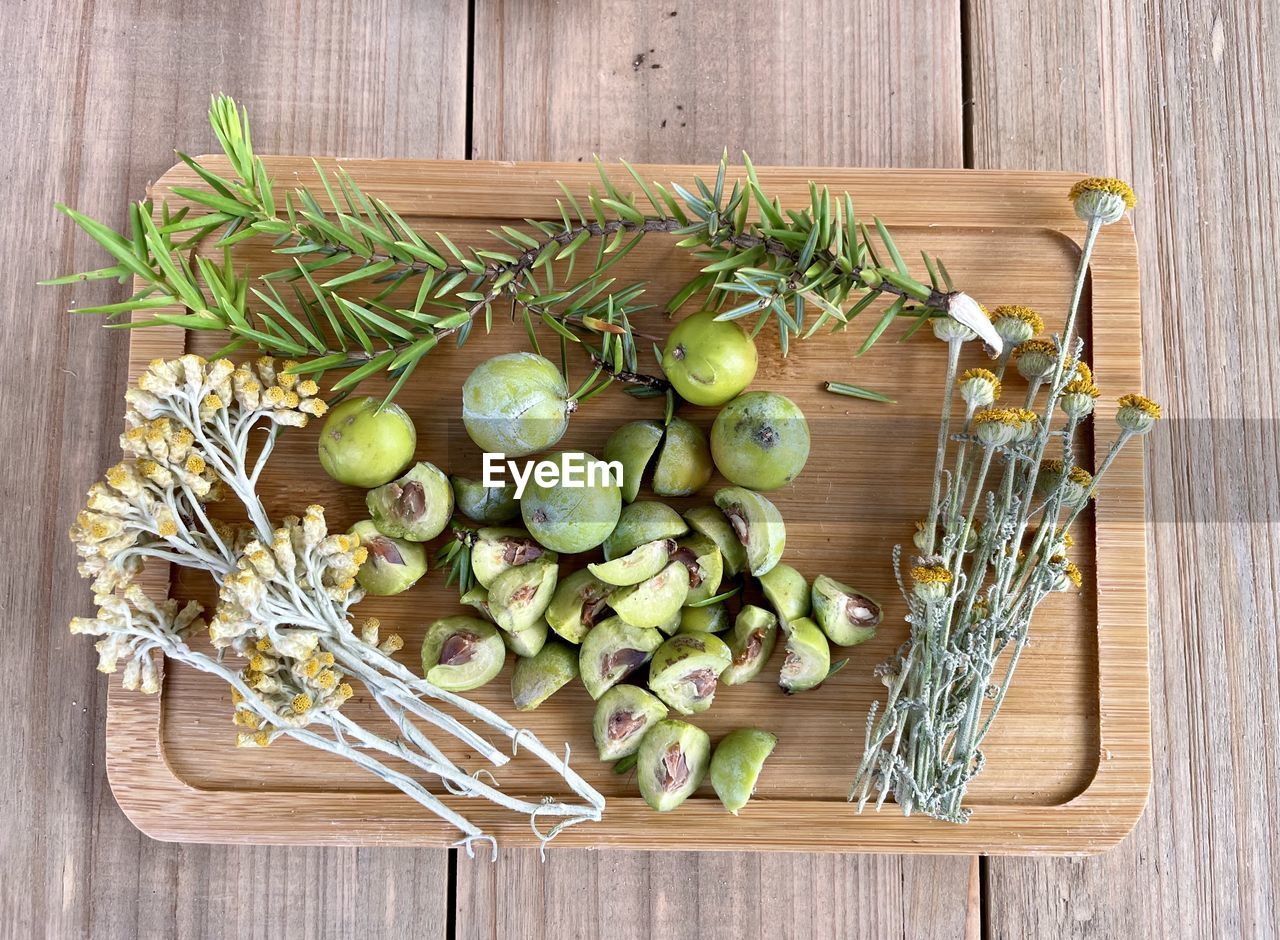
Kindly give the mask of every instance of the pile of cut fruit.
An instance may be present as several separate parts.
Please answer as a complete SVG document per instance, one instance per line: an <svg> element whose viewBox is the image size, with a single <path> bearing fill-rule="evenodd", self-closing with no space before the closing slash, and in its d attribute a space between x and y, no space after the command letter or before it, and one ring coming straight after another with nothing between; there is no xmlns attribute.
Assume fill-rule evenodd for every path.
<svg viewBox="0 0 1280 940"><path fill-rule="evenodd" d="M787 536L782 515L763 493L791 483L805 466L810 446L808 423L792 400L770 391L745 391L756 371L755 343L735 324L706 313L684 319L671 334L662 361L668 380L682 399L719 409L708 440L699 427L680 416L630 422L616 429L605 442L603 462L581 452L560 451L543 458L556 472L532 475L518 500L514 485L490 487L413 460L417 432L404 410L373 398L351 398L331 410L321 434L318 456L327 473L342 483L366 487L369 518L351 528L369 552L357 578L368 595L390 595L406 590L428 571L427 543L452 526L453 536L437 556L477 615L448 616L428 626L421 654L424 677L441 689L466 693L498 676L510 649L518 658L510 683L515 709L532 710L577 678L596 702L593 729L599 757L623 772L635 767L642 797L659 812L678 807L708 775L725 808L735 814L746 804L777 738L764 728L741 728L726 735L713 750L707 731L668 715L694 716L712 707L718 686L747 683L763 671L781 632L786 654L777 681L787 694L816 689L833 671L831 646L855 646L873 635L882 615L880 605L860 591L823 575L812 582L782 560ZM469 436L482 450L512 458L548 451L560 440L576 407L560 370L540 355L517 351L480 364L463 385L463 417ZM644 480L658 497L691 497L709 483L714 467L732 484L714 493L714 503L680 513L662 501L637 500ZM619 479L603 472L567 485L569 467L593 462L619 468ZM750 578L770 609L738 600ZM562 562L598 549L594 559L562 576Z"/></svg>

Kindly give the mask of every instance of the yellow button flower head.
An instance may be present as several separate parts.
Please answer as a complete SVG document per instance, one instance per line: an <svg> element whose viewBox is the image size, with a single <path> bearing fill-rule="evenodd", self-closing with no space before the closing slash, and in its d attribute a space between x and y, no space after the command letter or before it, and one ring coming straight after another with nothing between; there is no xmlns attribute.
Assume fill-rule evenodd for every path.
<svg viewBox="0 0 1280 940"><path fill-rule="evenodd" d="M1092 473L1079 466L1073 466L1068 474L1069 480L1081 486L1087 486L1091 484L1093 480Z"/></svg>
<svg viewBox="0 0 1280 940"><path fill-rule="evenodd" d="M1069 200L1073 203L1077 216L1087 223L1095 222L1105 225L1118 221L1126 211L1135 207L1137 198L1129 184L1116 178L1092 177L1081 180L1073 186L1069 194Z"/></svg>
<svg viewBox="0 0 1280 940"><path fill-rule="evenodd" d="M1029 307L1018 305L1002 305L996 307L991 315L993 325L1007 345L1016 346L1029 340L1044 329L1044 322L1040 315Z"/></svg>
<svg viewBox="0 0 1280 940"><path fill-rule="evenodd" d="M972 368L963 373L959 382L959 389L961 397L970 408L989 406L1001 396L1001 382L995 374L985 368Z"/></svg>
<svg viewBox="0 0 1280 940"><path fill-rule="evenodd" d="M1119 407L1116 417L1117 422L1123 430L1138 434L1146 434L1162 415L1161 406L1152 400L1136 393L1123 395L1118 401Z"/></svg>
<svg viewBox="0 0 1280 940"><path fill-rule="evenodd" d="M1087 364L1079 362L1071 379L1064 386L1061 400L1061 406L1065 414L1073 420L1081 420L1093 411L1096 400L1101 394L1093 379L1092 372Z"/></svg>
<svg viewBox="0 0 1280 940"><path fill-rule="evenodd" d="M953 579L951 572L944 565L931 563L914 566L910 572L913 583L913 593L927 604L944 600Z"/></svg>
<svg viewBox="0 0 1280 940"><path fill-rule="evenodd" d="M1022 428L1024 423L1018 409L986 408L977 412L973 420L974 434L982 444L992 447L1002 446L1013 440Z"/></svg>
<svg viewBox="0 0 1280 940"><path fill-rule="evenodd" d="M1034 411L1024 408L1013 409L1020 422L1018 430L1013 439L1013 443L1020 443L1034 438L1037 434L1039 429L1040 415Z"/></svg>
<svg viewBox="0 0 1280 940"><path fill-rule="evenodd" d="M1083 577L1082 573L1076 564L1060 556L1050 559L1052 563L1064 565L1063 566L1054 583L1054 590L1063 592L1073 589L1079 590L1083 584Z"/></svg>
<svg viewBox="0 0 1280 940"><path fill-rule="evenodd" d="M1027 381L1042 381L1051 377L1057 365L1059 353L1057 346L1051 340L1033 339L1022 343L1015 349L1014 354L1018 371Z"/></svg>
<svg viewBox="0 0 1280 940"><path fill-rule="evenodd" d="M1050 458L1041 461L1039 471L1036 478L1035 489L1037 493L1045 494L1055 489L1060 481L1065 471L1062 460L1055 458Z"/></svg>
<svg viewBox="0 0 1280 940"><path fill-rule="evenodd" d="M1074 466L1064 473L1062 461L1043 461L1041 474L1037 481L1037 489L1043 482L1046 493L1057 490L1064 505L1074 508L1082 508L1092 496L1093 476L1084 467ZM1048 466L1056 463L1056 467Z"/></svg>

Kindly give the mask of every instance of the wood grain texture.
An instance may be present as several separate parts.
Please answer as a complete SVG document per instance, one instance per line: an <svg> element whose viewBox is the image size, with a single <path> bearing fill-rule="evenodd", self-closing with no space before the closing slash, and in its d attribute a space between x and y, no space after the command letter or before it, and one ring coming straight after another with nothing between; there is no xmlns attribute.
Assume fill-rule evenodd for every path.
<svg viewBox="0 0 1280 940"><path fill-rule="evenodd" d="M465 874L470 866L460 862L457 936L462 940L494 937L557 940L562 937L663 938L738 938L756 940L864 937L976 937L977 898L969 899L969 874L977 864L961 857L697 853L650 853L615 851L554 850L543 865L534 852L503 852L488 878Z"/></svg>
<svg viewBox="0 0 1280 940"><path fill-rule="evenodd" d="M103 732L106 690L91 647L67 635L66 621L89 610L90 598L79 584L65 530L88 485L116 456L128 337L62 314L73 292L35 286L36 279L93 265L98 252L51 208L59 199L119 226L128 203L173 162L173 147L202 149L213 142L203 118L210 92L231 92L254 109L256 140L270 150L460 157L464 148L466 3L368 2L103 3L63 1L8 5L0 35L1 83L9 124L4 176L10 193L0 225L0 350L0 405L9 431L0 458L0 537L22 555L0 572L0 614L11 646L0 701L8 717L0 729L8 776L0 803L0 937L49 937L402 935L406 923L443 933L445 892L420 886L444 884L446 853L163 845L141 836L117 808L104 775ZM80 304L123 298L124 288L99 285L75 290Z"/></svg>
<svg viewBox="0 0 1280 940"><path fill-rule="evenodd" d="M933 0L903 5L888 0L851 4L828 0L802 4L765 0L735 3L730 17L719 6L668 0L585 0L569 4L537 0L480 0L476 3L473 158L590 161L592 154L643 162L713 163L725 147L732 155L746 148L758 164L942 167L962 165L961 84L958 5ZM894 47L905 51L900 55L883 54Z"/></svg>
<svg viewBox="0 0 1280 940"><path fill-rule="evenodd" d="M988 921L992 937L1272 936L1280 917L1275 894L1280 866L1280 765L1273 756L1280 697L1277 687L1280 539L1274 474L1279 461L1277 384L1280 358L1271 339L1280 233L1271 209L1280 197L1280 118L1277 19L1275 4L1078 3L975 0L967 26L973 55L973 156L978 167L1075 168L1116 173L1132 180L1141 202L1134 216L1143 264L1144 334L1148 390L1166 403L1167 425L1149 439L1147 467L1150 517L1153 744L1157 762L1151 805L1133 835L1109 854L1085 861L992 859L987 876Z"/></svg>
<svg viewBox="0 0 1280 940"><path fill-rule="evenodd" d="M722 149L747 149L760 163L836 165L960 166L963 162L959 6L949 3L752 2L735 4L731 15L709 4L592 2L580 4L479 0L476 5L473 155L484 159L590 160L590 153L667 163L714 161ZM718 924L743 925L746 934L781 930L796 905L780 888L745 899L723 888L707 891L696 878L700 856L689 855L677 865L665 857L615 852L605 867L645 886L642 894L632 888L612 929L650 909L661 912L661 925L681 925L680 936L692 934L691 924L728 937ZM596 856L575 852L552 870L521 861L515 874L460 860L458 914L509 924L545 894L575 900L545 909L546 933L570 935L579 908L611 911L619 877L595 878ZM854 861L866 882L909 886L897 935L959 936L964 926L967 859L940 862L898 857ZM819 921L812 936L877 935L864 921L860 881L824 877L823 858L795 855L783 861L785 875L804 892L804 906ZM719 861L726 887L751 880L761 861L748 857ZM911 54L881 55L885 48L912 49Z"/></svg>

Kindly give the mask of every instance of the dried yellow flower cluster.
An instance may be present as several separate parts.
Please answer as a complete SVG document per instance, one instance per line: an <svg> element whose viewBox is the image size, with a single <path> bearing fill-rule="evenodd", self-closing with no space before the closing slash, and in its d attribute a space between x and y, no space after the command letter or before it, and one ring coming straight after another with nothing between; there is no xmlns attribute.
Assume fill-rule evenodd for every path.
<svg viewBox="0 0 1280 940"><path fill-rule="evenodd" d="M188 354L174 360L154 359L135 387L125 393L129 410L125 420L129 427L161 417L174 416L188 426L205 423L218 411L234 412L233 418L257 420L264 417L280 425L304 427L312 416L324 416L328 406L318 395L319 388L313 380L301 380L289 371L299 364L288 359L278 364L272 357L266 356L237 367L228 359L218 359L211 363L198 355ZM194 423L188 409L196 410ZM175 416L175 408L184 409Z"/></svg>
<svg viewBox="0 0 1280 940"><path fill-rule="evenodd" d="M202 512L200 504L221 497L223 477L238 467L235 440L245 429L264 418L280 425L301 426L326 411L314 382L297 380L268 356L238 369L226 358L210 362L193 354L172 361L155 359L125 396L127 407L121 445L129 458L107 470L105 480L90 487L86 508L78 515L70 534L81 560L80 574L94 579L94 594L105 595L130 584L152 544L181 537L212 556L227 553L211 532L189 530L185 518ZM204 430L212 423L227 428L233 440L219 441Z"/></svg>
<svg viewBox="0 0 1280 940"><path fill-rule="evenodd" d="M336 666L334 653L317 650L315 634L311 632L309 642L293 636L294 656L276 651L268 639L262 637L254 643L246 666L240 674L241 680L258 695L257 709L270 708L269 722L258 710L248 707L242 694L233 687L231 700L235 706L234 723L242 729L237 735L237 745L243 747L266 747L287 727L302 727L309 723L316 710L338 710L353 694L353 689ZM312 650L308 655L299 655L308 647Z"/></svg>
<svg viewBox="0 0 1280 940"><path fill-rule="evenodd" d="M83 575L92 578L100 615L73 621L72 632L97 634L101 670L111 672L124 660L126 687L157 690L159 678L149 652L164 648L166 630L185 633L202 624L198 604L178 611L174 602L156 605L132 582L148 556L186 556L221 579L220 600L208 629L216 647L233 647L250 662L239 678L259 696L254 708L240 707L235 718L242 744L266 744L274 733L268 727L303 724L316 709L338 707L353 693L327 652L317 652L317 631L279 624L280 615L295 610L297 593L321 591L338 617L361 596L354 577L368 553L355 536L328 534L321 507L311 506L302 518L288 517L265 547L253 525L232 526L207 517L202 504L220 497L225 488L251 495L252 483L244 464L248 430L263 419L279 426L303 426L327 409L316 384L286 371L296 364L265 357L238 367L223 358L212 362L190 354L171 361L156 359L128 392L122 447L128 458L108 470L104 481L95 483L71 530Z"/></svg>
<svg viewBox="0 0 1280 940"><path fill-rule="evenodd" d="M76 617L70 621L70 633L103 637L95 646L99 656L98 671L113 674L124 660L122 684L125 688L153 694L160 689L160 672L152 653L168 653L173 642L183 640L199 631L205 625L199 618L201 607L193 601L182 606L172 598L157 604L136 585L130 585L120 594L104 594L97 597L99 609L95 618Z"/></svg>
<svg viewBox="0 0 1280 940"><path fill-rule="evenodd" d="M357 602L364 594L354 580L368 553L355 535L329 534L322 506L309 506L301 519L295 516L286 517L282 526L274 530L270 548L255 538L248 542L235 562L234 569L222 579L218 607L210 623L210 635L216 647L234 646L245 637L260 638L278 616L265 614L263 609L287 609L291 593L301 584L309 591L321 590L328 599L344 608ZM307 655L310 649L288 649L289 655Z"/></svg>

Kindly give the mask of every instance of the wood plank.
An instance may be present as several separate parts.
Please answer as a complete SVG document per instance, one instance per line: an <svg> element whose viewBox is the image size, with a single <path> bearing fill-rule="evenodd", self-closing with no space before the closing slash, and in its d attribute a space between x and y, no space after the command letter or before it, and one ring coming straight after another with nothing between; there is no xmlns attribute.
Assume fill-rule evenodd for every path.
<svg viewBox="0 0 1280 940"><path fill-rule="evenodd" d="M1280 370L1272 314L1280 279L1274 264L1280 238L1269 208L1279 200L1280 157L1275 144L1280 118L1278 55L1275 9L1267 5L1127 4L975 0L967 24L973 54L973 153L977 167L1077 168L1126 176L1141 199L1134 217L1142 259L1147 386L1175 420L1149 439L1147 467L1150 527L1154 785L1148 811L1131 837L1109 854L1086 861L991 859L986 895L991 936L1269 936L1280 918L1275 897L1280 861L1280 766L1272 756L1280 694L1277 688L1280 546L1274 476L1278 460L1276 379Z"/></svg>
<svg viewBox="0 0 1280 940"><path fill-rule="evenodd" d="M940 2L920 4L815 2L796 6L779 0L736 4L730 17L714 6L678 2L629 4L599 0L570 8L545 2L477 0L473 156L497 159L589 160L592 153L640 161L704 162L746 148L758 163L930 166L959 166L963 160L958 6ZM965 915L969 860L880 857L836 861L816 856L680 855L553 853L553 863L539 868L528 853L507 852L497 867L458 860L459 935L482 936L468 924L533 923L522 912L542 909L546 935L584 935L573 926L607 924L609 936L626 923L648 924L650 935L693 936L704 925L737 926L744 937L788 932L795 911L813 917L811 936L960 935ZM866 885L907 886L900 918L887 925L866 923L881 903L862 903ZM912 55L881 55L880 48L912 48ZM505 864L517 866L522 876L509 881ZM703 865L715 867L717 878L702 878Z"/></svg>
<svg viewBox="0 0 1280 940"><path fill-rule="evenodd" d="M768 853L681 853L601 852L552 848L543 864L534 852L503 850L496 864L474 864L460 858L457 906L458 938L512 937L551 940L561 937L672 938L729 937L759 940L828 937L978 937L966 923L970 873L977 861L958 856L803 855Z"/></svg>
<svg viewBox="0 0 1280 940"><path fill-rule="evenodd" d="M590 161L592 154L644 162L705 163L746 148L757 164L943 167L963 165L958 6L937 0L901 6L889 0L851 4L830 0L796 5L780 0L755 0L735 4L731 17L714 5L652 0L640 3L600 0L564 5L541 0L479 0L476 4L473 158ZM910 49L910 54L886 55L884 49Z"/></svg>
<svg viewBox="0 0 1280 940"><path fill-rule="evenodd" d="M455 0L431 10L408 0L354 5L330 0L301 8L284 2L98 4L60 0L12 7L0 36L4 93L14 147L6 154L7 207L0 224L1 342L6 354L0 385L9 432L0 455L0 538L22 554L0 572L0 612L13 643L1 699L7 716L0 737L10 775L0 827L0 936L25 936L401 935L409 923L419 935L444 933L446 852L179 846L156 843L138 834L115 805L104 776L103 729L107 680L96 672L92 646L66 634L68 618L90 611L91 599L77 578L65 531L90 482L116 457L127 337L61 314L72 292L34 286L38 278L85 268L99 255L51 206L58 199L119 225L128 203L173 162L172 149L211 146L203 115L210 92L227 90L252 107L264 150L460 157L464 142L466 2ZM124 288L103 285L75 290L80 304L123 298Z"/></svg>

